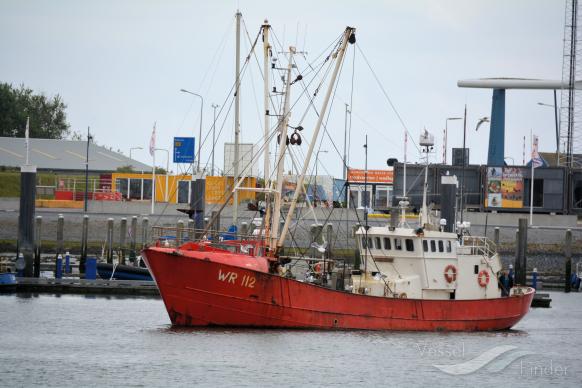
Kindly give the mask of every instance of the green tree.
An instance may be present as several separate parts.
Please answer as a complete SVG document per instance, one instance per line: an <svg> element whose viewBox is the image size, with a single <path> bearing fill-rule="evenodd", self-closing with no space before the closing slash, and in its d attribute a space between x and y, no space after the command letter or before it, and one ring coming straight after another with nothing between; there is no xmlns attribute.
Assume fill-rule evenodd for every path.
<svg viewBox="0 0 582 388"><path fill-rule="evenodd" d="M66 137L69 132L69 125L66 119L66 105L59 95L48 97L43 94L35 94L33 90L21 85L18 89L7 83L0 83L0 136L5 137L25 137L26 118L30 117L30 137L39 138L60 139Z"/></svg>

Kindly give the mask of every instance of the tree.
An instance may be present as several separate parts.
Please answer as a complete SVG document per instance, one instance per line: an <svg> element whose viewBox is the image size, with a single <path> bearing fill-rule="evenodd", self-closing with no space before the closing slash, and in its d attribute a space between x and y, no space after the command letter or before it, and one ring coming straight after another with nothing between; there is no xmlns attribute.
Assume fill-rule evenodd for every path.
<svg viewBox="0 0 582 388"><path fill-rule="evenodd" d="M58 94L50 98L42 94L35 94L33 90L21 85L18 89L7 83L0 83L0 136L5 137L25 137L26 118L30 117L30 137L37 138L60 139L66 137L69 132L69 125L66 119L66 105Z"/></svg>

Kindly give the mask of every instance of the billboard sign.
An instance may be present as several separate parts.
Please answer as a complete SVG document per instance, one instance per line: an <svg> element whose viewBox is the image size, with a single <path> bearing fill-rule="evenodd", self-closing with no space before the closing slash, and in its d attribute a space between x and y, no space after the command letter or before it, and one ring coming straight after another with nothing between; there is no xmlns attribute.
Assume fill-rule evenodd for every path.
<svg viewBox="0 0 582 388"><path fill-rule="evenodd" d="M393 170L367 170L367 182L370 183L393 184ZM366 171L359 169L348 169L347 181L351 183L364 183L366 180Z"/></svg>
<svg viewBox="0 0 582 388"><path fill-rule="evenodd" d="M174 137L174 141L173 162L176 163L189 163L189 164L194 162L194 157L195 137Z"/></svg>
<svg viewBox="0 0 582 388"><path fill-rule="evenodd" d="M523 208L523 200L524 190L522 169L518 167L487 167L487 199L486 206L492 208Z"/></svg>

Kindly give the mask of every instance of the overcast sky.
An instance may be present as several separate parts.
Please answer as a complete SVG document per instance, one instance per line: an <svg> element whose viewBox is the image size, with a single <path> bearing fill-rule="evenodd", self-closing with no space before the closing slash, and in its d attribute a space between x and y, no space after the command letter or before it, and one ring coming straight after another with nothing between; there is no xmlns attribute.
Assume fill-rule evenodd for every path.
<svg viewBox="0 0 582 388"><path fill-rule="evenodd" d="M468 108L468 140L472 163L486 163L489 125L474 130L478 118L491 114L491 91L483 89L460 89L455 85L459 79L490 77L513 77L561 79L564 0L408 1L275 1L138 1L104 0L92 2L55 0L51 1L1 0L0 5L0 81L23 85L48 95L60 94L68 105L67 116L73 130L84 132L89 125L98 143L129 154L129 147L144 147L132 154L143 162L152 163L147 149L153 123L157 121L158 147L171 148L173 137L198 134L200 100L178 91L184 88L204 95L203 131L208 132L213 121L211 103L224 104L234 79L234 15L238 6L244 17L242 56L247 54L250 46L245 30L253 39L264 19L268 18L278 39L286 46L292 44L307 52L307 61L313 60L349 25L357 28L357 42L415 140L424 127L435 134L438 152L432 159L441 161L442 131L447 117L462 115L465 103ZM354 70L352 133L350 166L364 168L363 145L365 133L369 140L369 168L385 168L387 157L403 158L402 127L357 48L350 46L327 127L339 150L343 147L344 102L350 102L352 66ZM541 151L555 151L554 111L536 102L554 103L552 91L508 91L506 110L506 155L521 164L523 135L529 140L530 130L539 135ZM242 84L241 132L244 142L257 142L262 132L262 85L259 66L252 60ZM327 137L320 148L330 152L320 154L320 174L327 172L341 178L341 160ZM233 141L232 113L227 119L216 149L216 164L223 168L223 141ZM449 148L462 146L462 121L449 122ZM310 115L303 124L305 137L310 137L316 120ZM210 158L209 141L202 150L202 164ZM410 145L409 160L418 160L418 151ZM303 112L294 113L290 124L296 125Z"/></svg>

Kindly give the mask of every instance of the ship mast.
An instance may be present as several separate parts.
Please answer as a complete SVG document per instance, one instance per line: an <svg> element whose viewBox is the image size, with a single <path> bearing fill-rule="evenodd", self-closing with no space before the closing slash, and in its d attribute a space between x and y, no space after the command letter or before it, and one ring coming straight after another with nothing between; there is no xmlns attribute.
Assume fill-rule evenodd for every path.
<svg viewBox="0 0 582 388"><path fill-rule="evenodd" d="M235 73L236 71L235 80L235 101L234 130L235 134L234 155L234 172L233 187L234 191L233 202L233 212L232 221L234 226L237 226L238 210L238 192L236 186L239 179L239 147L240 125L240 22L242 14L239 10L237 10L236 17L236 66Z"/></svg>
<svg viewBox="0 0 582 388"><path fill-rule="evenodd" d="M312 138L306 155L301 174L299 175L294 194L286 219L282 232L277 244L277 248L282 247L286 237L297 202L298 197L304 182L305 175L314 149L323 120L325 116L329 101L343 60L348 42L355 43L355 28L350 27L346 27L342 39L340 47L334 54L332 57L336 57L336 63L325 97L322 108L319 114Z"/></svg>
<svg viewBox="0 0 582 388"><path fill-rule="evenodd" d="M279 119L278 127L279 139L279 151L276 168L277 168L275 198L275 204L273 213L272 232L269 245L272 250L276 249L279 231L279 227L281 210L281 204L282 200L281 196L283 185L284 163L284 158L287 144L287 129L289 117L291 74L293 63L293 56L296 51L295 47L290 46L289 49L289 60L287 68L287 73L285 81L285 86L284 107L282 116ZM300 191L301 185L297 184L296 192Z"/></svg>
<svg viewBox="0 0 582 388"><path fill-rule="evenodd" d="M269 61L271 54L271 49L269 41L269 32L270 26L267 19L265 19L262 29L263 37L264 61L263 67L264 89L264 186L266 190L271 189L270 170L270 159L269 155L270 151L270 140L269 136L270 130L270 103L269 94L270 92ZM268 238L269 234L271 210L271 198L270 193L266 191L265 194L265 215L263 224L265 231L265 237Z"/></svg>

